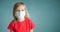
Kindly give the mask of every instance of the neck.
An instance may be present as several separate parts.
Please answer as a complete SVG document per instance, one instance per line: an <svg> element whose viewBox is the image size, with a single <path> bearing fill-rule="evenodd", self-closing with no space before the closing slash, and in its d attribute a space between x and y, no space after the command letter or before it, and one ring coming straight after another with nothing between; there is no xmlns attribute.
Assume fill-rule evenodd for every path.
<svg viewBox="0 0 60 32"><path fill-rule="evenodd" d="M17 20L21 22L22 22L26 19L24 18L20 19Z"/></svg>

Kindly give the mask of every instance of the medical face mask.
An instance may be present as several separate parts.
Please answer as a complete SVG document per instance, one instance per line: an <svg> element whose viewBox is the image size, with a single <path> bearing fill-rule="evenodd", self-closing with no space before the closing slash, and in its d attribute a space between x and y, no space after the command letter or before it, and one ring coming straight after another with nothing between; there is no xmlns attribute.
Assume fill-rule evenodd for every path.
<svg viewBox="0 0 60 32"><path fill-rule="evenodd" d="M19 19L24 19L25 15L25 11L16 11L15 16Z"/></svg>

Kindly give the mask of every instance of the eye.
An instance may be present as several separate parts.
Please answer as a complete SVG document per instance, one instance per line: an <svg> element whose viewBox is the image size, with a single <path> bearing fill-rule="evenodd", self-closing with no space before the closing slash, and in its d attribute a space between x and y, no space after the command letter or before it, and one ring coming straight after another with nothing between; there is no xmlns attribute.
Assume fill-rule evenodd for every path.
<svg viewBox="0 0 60 32"><path fill-rule="evenodd" d="M18 11L20 11L19 9Z"/></svg>
<svg viewBox="0 0 60 32"><path fill-rule="evenodd" d="M23 9L22 11L24 11Z"/></svg>

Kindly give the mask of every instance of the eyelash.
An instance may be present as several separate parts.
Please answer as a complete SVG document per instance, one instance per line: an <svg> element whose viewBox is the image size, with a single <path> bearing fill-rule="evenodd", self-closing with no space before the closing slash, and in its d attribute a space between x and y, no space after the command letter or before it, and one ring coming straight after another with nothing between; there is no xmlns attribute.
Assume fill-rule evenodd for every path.
<svg viewBox="0 0 60 32"><path fill-rule="evenodd" d="M24 11L23 9L22 11Z"/></svg>
<svg viewBox="0 0 60 32"><path fill-rule="evenodd" d="M25 10L20 10L23 11ZM20 11L19 9L18 11Z"/></svg>

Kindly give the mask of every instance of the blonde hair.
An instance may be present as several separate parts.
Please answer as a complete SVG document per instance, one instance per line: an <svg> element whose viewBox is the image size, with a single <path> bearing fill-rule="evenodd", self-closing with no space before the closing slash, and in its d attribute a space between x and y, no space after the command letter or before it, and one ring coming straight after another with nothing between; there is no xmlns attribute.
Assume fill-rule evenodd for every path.
<svg viewBox="0 0 60 32"><path fill-rule="evenodd" d="M13 16L15 20L17 19L15 15L15 11L17 8L18 7L21 5L25 5L24 6L26 5L22 2L18 2L14 5L13 10ZM29 14L27 8L26 9L26 13L25 18L29 18Z"/></svg>

